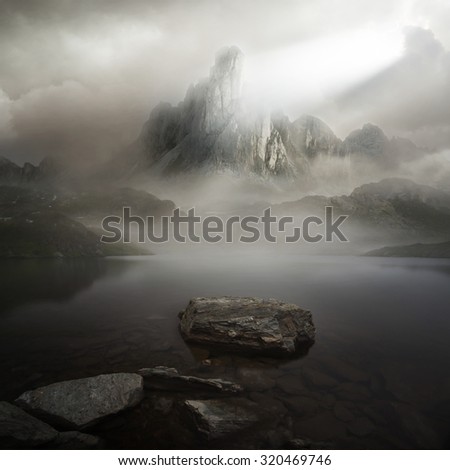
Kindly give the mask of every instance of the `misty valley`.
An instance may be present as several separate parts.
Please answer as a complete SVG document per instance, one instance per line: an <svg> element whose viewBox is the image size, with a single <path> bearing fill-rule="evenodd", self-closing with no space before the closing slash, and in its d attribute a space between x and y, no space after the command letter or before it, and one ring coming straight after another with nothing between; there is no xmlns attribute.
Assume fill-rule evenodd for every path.
<svg viewBox="0 0 450 470"><path fill-rule="evenodd" d="M388 137L381 128L368 122L341 139L320 118L307 114L294 118L248 99L244 77L244 54L236 45L219 50L208 76L191 85L177 106L163 101L152 109L136 140L89 162L50 155L35 165L0 156L0 268L2 287L0 306L0 449L445 449L450 445L450 344L447 337L450 330L450 165L444 152L416 144L405 137ZM190 240L173 237L156 241L175 216L193 234L192 221L205 222ZM293 243L286 242L286 219L301 227Z"/></svg>

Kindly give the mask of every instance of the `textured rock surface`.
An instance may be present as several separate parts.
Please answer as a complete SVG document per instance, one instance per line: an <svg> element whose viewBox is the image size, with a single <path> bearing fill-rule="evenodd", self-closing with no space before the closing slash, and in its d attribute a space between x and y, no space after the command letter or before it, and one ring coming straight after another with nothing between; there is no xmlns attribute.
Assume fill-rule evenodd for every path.
<svg viewBox="0 0 450 470"><path fill-rule="evenodd" d="M0 448L6 449L11 448L36 447L47 443L53 440L58 436L58 432L47 424L39 420L17 407L6 402L0 402Z"/></svg>
<svg viewBox="0 0 450 470"><path fill-rule="evenodd" d="M301 346L310 344L314 341L315 331L310 312L292 304L284 303L274 299L261 299L249 297L216 297L208 298L201 297L192 299L186 309L180 313L180 326L183 337L188 341L219 347L223 349L247 353L282 355L294 354Z"/></svg>
<svg viewBox="0 0 450 470"><path fill-rule="evenodd" d="M143 378L138 374L116 373L56 383L23 393L16 401L20 406L37 415L44 416L49 420L72 429L81 429L92 425L110 415L115 414L139 403L143 397Z"/></svg>
<svg viewBox="0 0 450 470"><path fill-rule="evenodd" d="M137 151L143 155L136 165L136 169L151 168L153 173L172 174L184 172L230 172L241 175L255 174L262 176L280 175L291 177L295 172L295 167L288 159L286 149L279 133L272 123L269 112L265 111L255 112L244 108L242 101L242 75L244 56L236 46L220 50L208 78L189 88L184 101L175 107L163 102L154 109L145 125L137 144Z"/></svg>
<svg viewBox="0 0 450 470"><path fill-rule="evenodd" d="M144 377L144 384L145 388L159 390L179 391L196 390L202 391L225 392L236 393L242 391L242 387L232 382L220 379L202 378L191 376L180 375L175 368L160 367L139 369L138 373Z"/></svg>
<svg viewBox="0 0 450 470"><path fill-rule="evenodd" d="M136 143L124 158L134 174L149 169L152 174L209 173L230 172L239 176L257 175L264 178L279 176L307 181L311 178L311 160L320 155L339 157L349 155L362 156L384 166L397 164L400 158L412 159L422 156L424 152L407 139L394 138L390 141L379 127L366 123L362 129L355 130L343 141L336 136L327 124L314 116L304 115L292 122L282 113L273 114L264 109L250 109L242 91L244 55L236 46L219 50L208 78L190 86L183 101L177 107L163 102L153 109Z"/></svg>
<svg viewBox="0 0 450 470"><path fill-rule="evenodd" d="M290 122L286 116L275 116L273 120L276 129L278 130L287 149L289 157L294 161L298 162L302 157L313 158L321 154L326 155L339 155L343 153L342 141L335 135L328 125L316 117L308 115L303 115L293 122Z"/></svg>
<svg viewBox="0 0 450 470"><path fill-rule="evenodd" d="M224 438L231 434L244 430L258 423L260 419L260 415L258 407L255 403L245 399L229 399L225 400L189 400L185 401L185 407L189 413L192 420L191 424L198 433L210 440Z"/></svg>

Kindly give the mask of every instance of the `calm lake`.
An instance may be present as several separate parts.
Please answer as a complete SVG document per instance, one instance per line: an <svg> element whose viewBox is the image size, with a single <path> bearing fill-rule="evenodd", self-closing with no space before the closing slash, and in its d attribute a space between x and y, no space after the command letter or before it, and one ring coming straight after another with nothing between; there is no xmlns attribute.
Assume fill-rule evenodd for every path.
<svg viewBox="0 0 450 470"><path fill-rule="evenodd" d="M248 398L267 408L274 408L282 419L276 426L276 433L333 443L334 448L449 448L450 429L450 260L392 259L357 257L310 257L272 252L252 252L228 250L221 253L162 254L153 256L80 260L3 260L0 265L2 283L0 309L0 400L12 400L25 390L57 381L116 371L135 371L142 367L162 365L205 376L229 378L245 385ZM224 295L272 297L310 309L317 329L316 341L306 356L283 361L215 355L201 349L187 346L179 335L177 315L192 297ZM194 441L176 441L170 431L155 430L141 415L152 412L150 404L135 413L136 420L147 423L145 437L136 423L128 428L124 423L112 430L99 429L118 447L162 447L201 446ZM159 406L155 422L161 423L167 410Z"/></svg>

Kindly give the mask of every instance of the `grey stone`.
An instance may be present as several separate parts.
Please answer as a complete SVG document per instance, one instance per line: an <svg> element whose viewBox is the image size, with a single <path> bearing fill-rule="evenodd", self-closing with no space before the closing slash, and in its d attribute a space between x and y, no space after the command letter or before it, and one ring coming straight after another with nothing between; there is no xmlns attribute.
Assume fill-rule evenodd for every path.
<svg viewBox="0 0 450 470"><path fill-rule="evenodd" d="M16 401L20 406L33 413L45 417L49 420L71 429L81 429L95 424L105 418L138 404L143 397L143 378L138 374L116 373L56 383L23 393Z"/></svg>
<svg viewBox="0 0 450 470"><path fill-rule="evenodd" d="M249 400L238 398L223 400L189 400L185 401L185 407L188 411L192 419L191 424L198 433L208 440L223 438L251 427L259 422L261 411L257 405Z"/></svg>
<svg viewBox="0 0 450 470"><path fill-rule="evenodd" d="M236 393L242 391L242 387L232 382L216 378L201 378L193 376L187 376L179 374L177 369L161 366L153 368L144 368L137 371L144 379L144 384L145 388L157 390L171 390L176 391L193 390Z"/></svg>
<svg viewBox="0 0 450 470"><path fill-rule="evenodd" d="M311 313L293 304L284 303L274 299L262 299L250 297L199 297L191 300L186 309L180 313L180 326L183 337L188 341L232 351L255 354L276 355L291 355L297 351L303 346L309 346L315 339L315 328L312 321Z"/></svg>
<svg viewBox="0 0 450 470"><path fill-rule="evenodd" d="M47 424L30 415L21 409L13 405L6 402L0 402L0 448L35 447L45 444L55 439L58 435L57 431Z"/></svg>

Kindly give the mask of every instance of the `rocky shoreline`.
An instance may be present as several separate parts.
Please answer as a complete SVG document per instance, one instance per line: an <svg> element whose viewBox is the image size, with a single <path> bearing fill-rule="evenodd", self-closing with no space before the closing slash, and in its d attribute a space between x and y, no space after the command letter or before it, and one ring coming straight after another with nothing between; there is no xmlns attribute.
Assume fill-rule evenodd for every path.
<svg viewBox="0 0 450 470"><path fill-rule="evenodd" d="M313 442L306 438L294 437L288 429L281 426L284 408L275 403L263 408L246 396L244 387L236 383L216 378L207 379L199 377L182 375L175 369L162 366L140 370L137 374L127 373L105 374L94 377L56 383L25 392L12 404L0 401L0 448L27 449L101 449L110 448L111 444L106 437L108 426L115 427L114 420L128 419L127 412L133 408L137 411L144 400L152 407L154 412L170 416L167 426L175 418L180 429L184 429L186 448L192 439L202 448L210 443L227 443L238 440L241 446L255 447L255 439L262 447L307 448L330 448L333 444L324 442Z"/></svg>
<svg viewBox="0 0 450 470"><path fill-rule="evenodd" d="M83 432L113 417L137 406L155 391L182 396L173 403L184 426L196 435L199 442L207 442L230 438L250 429L256 434L263 423L270 423L270 428L280 415L279 409L261 408L254 402L242 396L245 389L242 385L219 378L204 378L192 375L183 375L173 368L160 366L140 369L137 373L113 373L55 383L22 393L13 404L1 401L0 412L0 447L101 448L106 445L102 438ZM194 298L180 315L180 330L186 340L214 347L227 347L242 353L266 355L281 355L294 354L303 343L311 344L314 340L315 330L310 312L291 304L287 304L273 299L261 299L246 297L219 297L215 298ZM164 408L164 401L156 400L155 407Z"/></svg>
<svg viewBox="0 0 450 470"><path fill-rule="evenodd" d="M219 349L196 345L192 348L196 363L171 367L169 356L142 357L142 361L148 361L148 367L126 369L119 365L101 374L44 384L28 391L20 390L15 401L0 403L0 448L75 449L200 449L204 448L239 449L412 448L439 448L441 439L438 433L439 427L425 413L429 406L427 396L411 392L402 378L408 378L408 371L396 369L393 363L376 374L370 373L354 358L337 357L335 352L321 359L293 355L288 357L268 357L263 347L259 356L252 350L250 355L241 354L226 355ZM444 390L436 388L436 397L442 396L441 417L446 414ZM240 298L249 306L262 299ZM228 300L207 299L214 305L217 301L223 306ZM158 365L157 361L165 357L167 365ZM242 339L242 335L232 335L231 340ZM301 361L301 366L291 364Z"/></svg>

